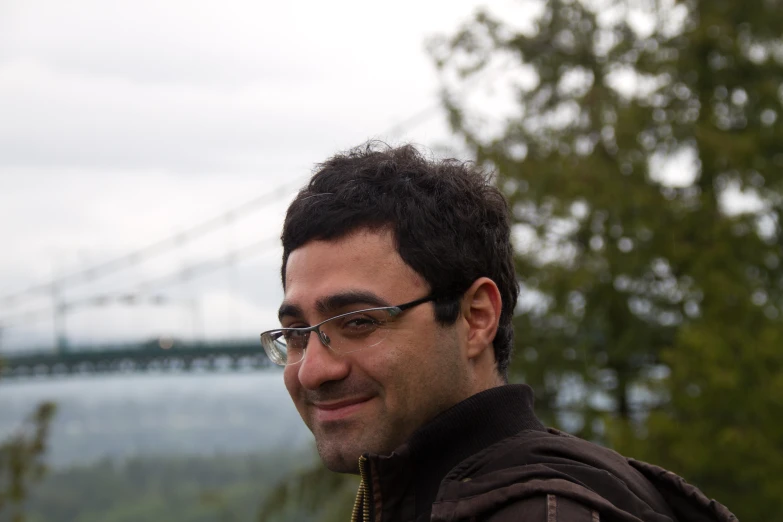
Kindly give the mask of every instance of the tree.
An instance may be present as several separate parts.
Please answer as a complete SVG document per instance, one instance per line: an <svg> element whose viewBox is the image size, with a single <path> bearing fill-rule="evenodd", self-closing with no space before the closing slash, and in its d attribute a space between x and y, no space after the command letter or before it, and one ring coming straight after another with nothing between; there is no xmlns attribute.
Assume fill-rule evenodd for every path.
<svg viewBox="0 0 783 522"><path fill-rule="evenodd" d="M24 520L23 507L29 492L29 485L42 477L46 470L41 458L45 453L50 421L55 411L55 406L51 403L42 403L16 433L5 441L0 442L0 516L9 515L4 520L19 522Z"/></svg>
<svg viewBox="0 0 783 522"><path fill-rule="evenodd" d="M543 419L681 473L734 510L743 521L783 517L783 455L783 426L777 421L783 414L783 275L780 219L783 201L783 3L779 0L594 0L553 0L523 5L521 16L480 11L454 35L432 41L431 51L443 77L443 98L452 127L479 164L490 166L512 207L523 306L515 321L517 347L510 375L533 386ZM470 80L480 89L464 90Z"/></svg>
<svg viewBox="0 0 783 522"><path fill-rule="evenodd" d="M337 522L351 519L352 506L359 486L359 480L356 476L336 473L328 470L319 460L308 469L301 470L288 479L280 482L267 496L260 508L257 519L262 522L274 520L276 516L281 520L288 519L299 520L306 516L311 516L315 522Z"/></svg>

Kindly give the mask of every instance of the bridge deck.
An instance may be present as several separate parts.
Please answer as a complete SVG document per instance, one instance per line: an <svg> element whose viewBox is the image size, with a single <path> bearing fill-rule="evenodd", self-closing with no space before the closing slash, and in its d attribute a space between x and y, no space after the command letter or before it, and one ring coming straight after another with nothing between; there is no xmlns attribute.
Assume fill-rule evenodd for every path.
<svg viewBox="0 0 783 522"><path fill-rule="evenodd" d="M204 371L258 369L275 367L266 356L258 341L233 341L206 343L190 343L162 340L136 345L107 346L96 349L73 348L63 352L24 352L9 354L0 354L1 379L21 379L39 376L52 376L74 374L162 371Z"/></svg>

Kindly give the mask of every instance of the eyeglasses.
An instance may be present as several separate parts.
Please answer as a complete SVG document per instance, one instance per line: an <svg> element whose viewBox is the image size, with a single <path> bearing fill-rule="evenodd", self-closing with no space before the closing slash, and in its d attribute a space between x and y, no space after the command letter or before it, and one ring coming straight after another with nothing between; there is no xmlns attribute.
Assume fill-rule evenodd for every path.
<svg viewBox="0 0 783 522"><path fill-rule="evenodd" d="M261 343L268 357L276 364L282 366L297 364L303 360L311 332L316 332L321 343L336 353L344 354L379 345L387 338L392 323L405 311L419 305L437 299L432 295L397 306L370 308L347 313L336 316L309 327L293 328L283 328L267 331L260 334Z"/></svg>

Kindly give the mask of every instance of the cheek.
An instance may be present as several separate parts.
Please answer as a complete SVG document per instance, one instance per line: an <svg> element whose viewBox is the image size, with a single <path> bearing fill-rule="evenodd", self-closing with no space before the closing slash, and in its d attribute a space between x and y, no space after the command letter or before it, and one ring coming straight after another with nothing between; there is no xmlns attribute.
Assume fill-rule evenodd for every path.
<svg viewBox="0 0 783 522"><path fill-rule="evenodd" d="M424 393L440 397L450 394L452 386L457 387L462 383L463 364L456 332L449 329L434 329L430 327L425 335L419 335L410 340L410 344L404 347L404 352L397 362L395 374L401 377L395 377L403 388L415 397L420 397Z"/></svg>
<svg viewBox="0 0 783 522"><path fill-rule="evenodd" d="M403 336L387 346L380 357L376 359L372 369L367 369L372 372L371 377L382 384L390 402L408 403L412 395L416 395L421 387L425 385L422 381L429 373L433 364L431 355L433 352L430 340L418 334Z"/></svg>

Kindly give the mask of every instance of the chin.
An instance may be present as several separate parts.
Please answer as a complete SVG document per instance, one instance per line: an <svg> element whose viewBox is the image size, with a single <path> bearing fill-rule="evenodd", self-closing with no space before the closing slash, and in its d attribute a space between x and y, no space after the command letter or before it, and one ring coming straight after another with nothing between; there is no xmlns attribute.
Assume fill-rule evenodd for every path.
<svg viewBox="0 0 783 522"><path fill-rule="evenodd" d="M316 446L321 459L328 469L335 472L357 474L359 473L358 459L365 453L385 455L391 453L399 444L392 444L392 440L380 440L372 436L367 439L360 437L352 437L350 433L337 431L333 433L319 433L316 437Z"/></svg>
<svg viewBox="0 0 783 522"><path fill-rule="evenodd" d="M334 423L327 425L316 426L313 431L316 441L316 447L325 467L334 472L358 474L359 470L358 462L361 455L368 453L383 455L388 455L400 446L406 439L401 432L394 431L389 428L388 423L377 423L363 422L361 423Z"/></svg>
<svg viewBox="0 0 783 522"><path fill-rule="evenodd" d="M359 474L358 461L362 453L359 451L342 451L327 444L322 444L317 441L317 449L320 457L325 467L333 472L355 474Z"/></svg>

